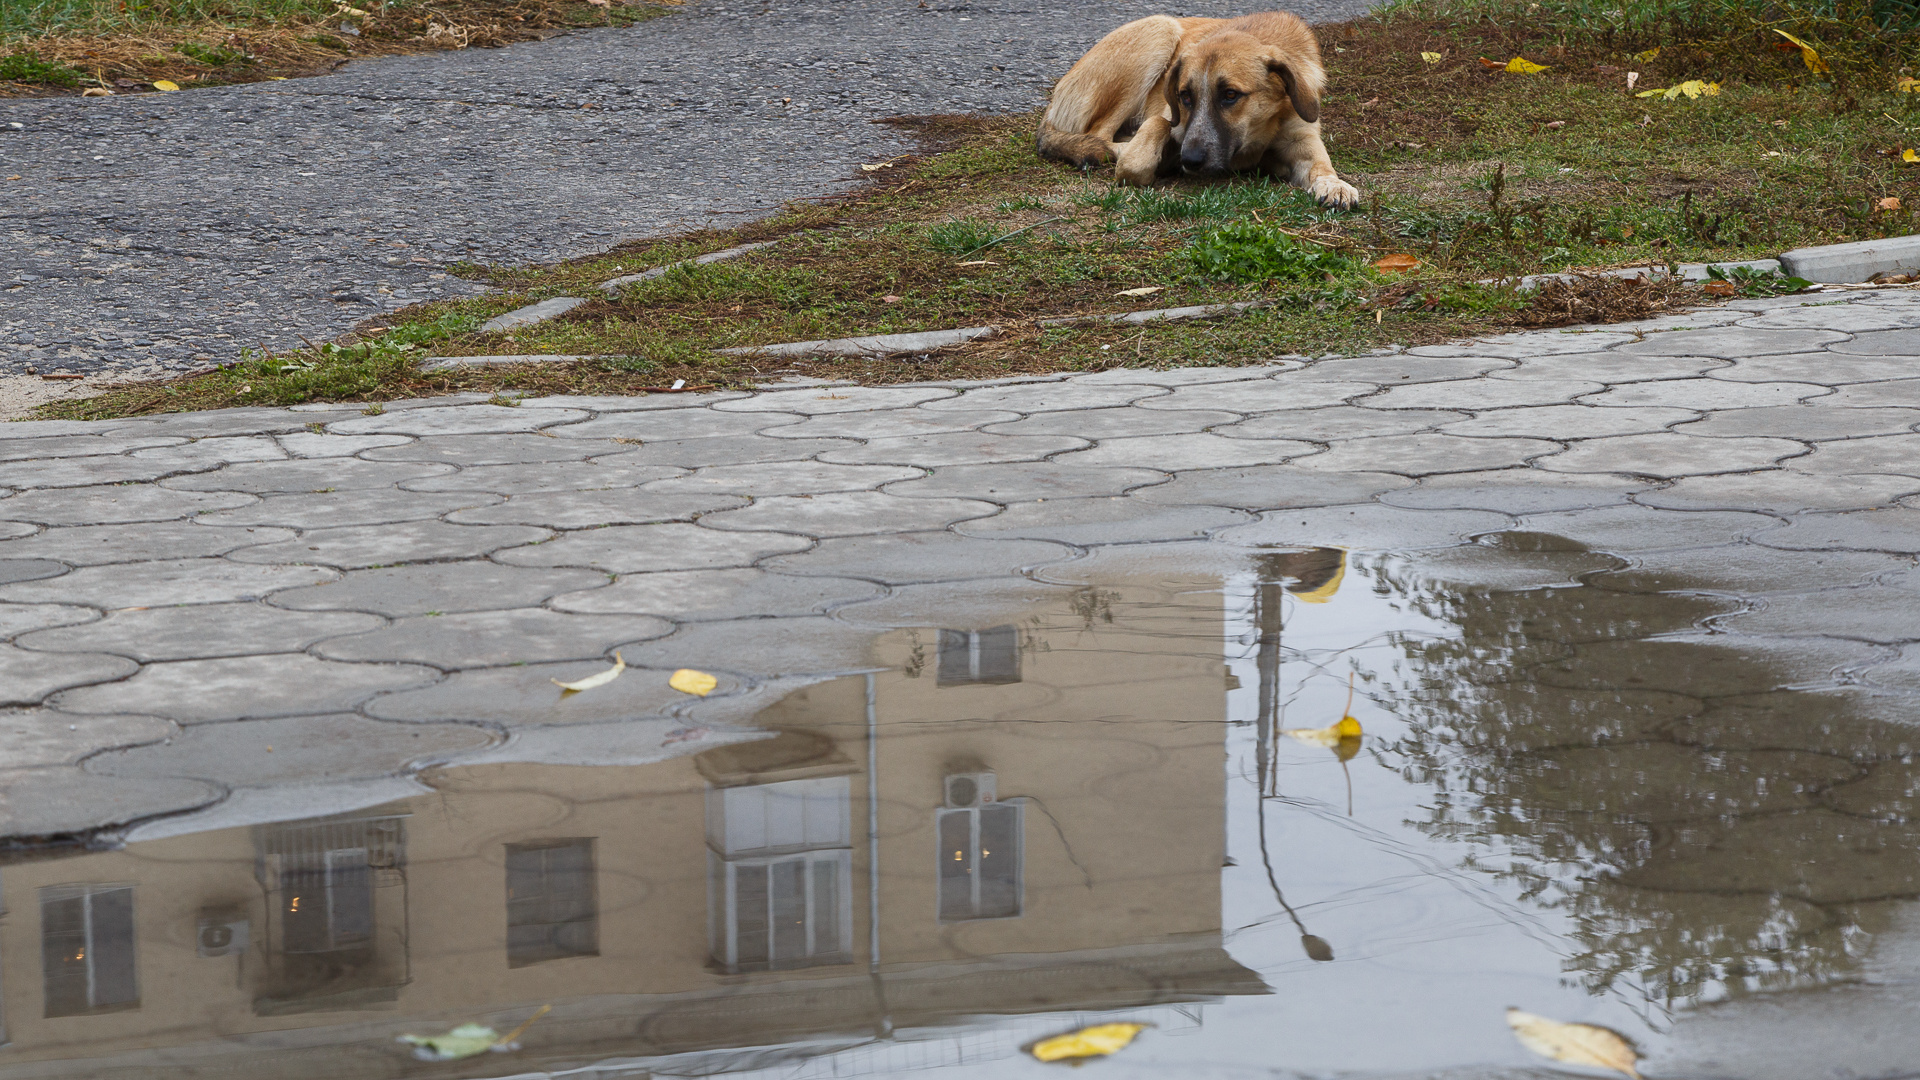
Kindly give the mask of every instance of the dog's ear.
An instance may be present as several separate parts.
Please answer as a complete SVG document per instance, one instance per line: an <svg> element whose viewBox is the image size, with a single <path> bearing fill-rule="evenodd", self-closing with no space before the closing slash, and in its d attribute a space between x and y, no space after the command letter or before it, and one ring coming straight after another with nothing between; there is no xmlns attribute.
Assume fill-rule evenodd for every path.
<svg viewBox="0 0 1920 1080"><path fill-rule="evenodd" d="M1315 88L1276 53L1270 53L1266 59L1266 65L1271 75L1282 83L1297 115L1306 123L1316 123L1320 114L1320 100Z"/></svg>
<svg viewBox="0 0 1920 1080"><path fill-rule="evenodd" d="M1163 80L1164 96L1171 114L1171 125L1178 128L1183 121L1180 97L1180 84L1183 67L1183 60L1175 59L1165 74Z"/></svg>

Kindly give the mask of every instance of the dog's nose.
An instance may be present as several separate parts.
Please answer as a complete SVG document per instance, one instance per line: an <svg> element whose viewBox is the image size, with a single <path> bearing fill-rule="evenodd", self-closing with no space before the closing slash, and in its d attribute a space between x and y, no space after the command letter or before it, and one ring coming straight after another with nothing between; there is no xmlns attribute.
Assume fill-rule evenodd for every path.
<svg viewBox="0 0 1920 1080"><path fill-rule="evenodd" d="M1207 161L1207 155L1205 149L1197 146L1184 146L1181 151L1180 160L1183 167L1187 169L1196 169L1204 167Z"/></svg>

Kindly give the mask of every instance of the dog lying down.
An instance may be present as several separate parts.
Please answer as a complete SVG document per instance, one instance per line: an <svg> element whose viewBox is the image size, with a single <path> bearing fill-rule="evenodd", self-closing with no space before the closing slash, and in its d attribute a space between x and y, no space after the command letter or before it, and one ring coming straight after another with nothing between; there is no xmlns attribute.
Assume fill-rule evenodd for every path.
<svg viewBox="0 0 1920 1080"><path fill-rule="evenodd" d="M1301 19L1288 12L1263 12L1230 20L1153 16L1128 23L1103 38L1058 82L1039 128L1037 147L1041 156L1088 168L1113 158L1118 181L1143 186L1174 171L1202 174L1262 168L1332 206L1353 207L1359 202L1359 191L1336 176L1319 131L1320 100L1326 80L1315 35Z"/></svg>

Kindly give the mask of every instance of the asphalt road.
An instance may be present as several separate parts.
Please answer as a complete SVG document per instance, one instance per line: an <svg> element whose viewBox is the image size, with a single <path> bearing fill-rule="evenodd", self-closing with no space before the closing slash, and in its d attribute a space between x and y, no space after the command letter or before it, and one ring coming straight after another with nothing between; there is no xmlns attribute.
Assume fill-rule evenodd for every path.
<svg viewBox="0 0 1920 1080"><path fill-rule="evenodd" d="M631 28L585 32L508 47L355 62L326 77L135 96L0 101L0 377L40 371L140 375L233 360L246 345L283 347L334 336L370 314L473 289L441 268L452 260L534 263L588 254L623 240L764 215L787 200L838 193L857 181L857 164L908 151L908 139L873 120L897 115L1030 109L1084 49L1119 22L1166 9L1144 2L1082 2L1050 8L886 0L814 0L801 4L694 2L686 10ZM1363 0L1326 0L1292 7L1314 22L1348 18L1371 6ZM1176 14L1231 15L1241 6L1203 0Z"/></svg>

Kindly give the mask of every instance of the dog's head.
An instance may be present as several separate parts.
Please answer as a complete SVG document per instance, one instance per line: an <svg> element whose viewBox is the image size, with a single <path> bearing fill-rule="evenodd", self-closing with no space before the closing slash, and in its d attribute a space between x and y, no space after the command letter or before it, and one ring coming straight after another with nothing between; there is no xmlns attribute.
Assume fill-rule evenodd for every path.
<svg viewBox="0 0 1920 1080"><path fill-rule="evenodd" d="M1226 30L1206 37L1176 58L1164 81L1166 100L1172 114L1174 136L1180 143L1179 163L1184 171L1199 173L1247 168L1258 162L1289 120L1317 123L1325 77L1316 56L1307 51L1266 44L1248 33Z"/></svg>

